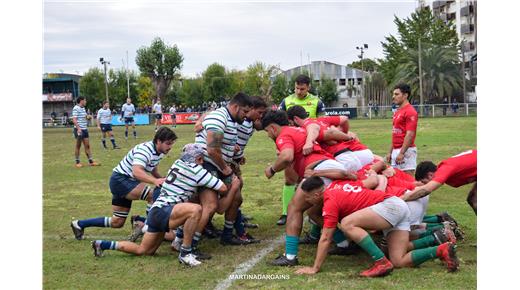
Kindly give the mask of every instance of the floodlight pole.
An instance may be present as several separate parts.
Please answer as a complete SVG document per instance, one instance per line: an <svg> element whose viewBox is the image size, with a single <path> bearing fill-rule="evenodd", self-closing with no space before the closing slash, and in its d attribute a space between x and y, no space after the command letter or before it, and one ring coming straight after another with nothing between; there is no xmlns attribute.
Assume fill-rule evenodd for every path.
<svg viewBox="0 0 520 290"><path fill-rule="evenodd" d="M360 55L357 56L359 57L361 62L362 78L361 90L362 106L364 110L365 105L365 101L364 84L365 86L364 79L364 75L365 77L364 70L363 57L364 53L364 49L368 49L368 44L364 44L361 46L355 48L358 50L360 50Z"/></svg>
<svg viewBox="0 0 520 290"><path fill-rule="evenodd" d="M106 101L109 102L108 91L107 71L107 64L109 64L111 63L105 60L105 59L101 57L100 60L100 61L104 66L104 71L105 83Z"/></svg>

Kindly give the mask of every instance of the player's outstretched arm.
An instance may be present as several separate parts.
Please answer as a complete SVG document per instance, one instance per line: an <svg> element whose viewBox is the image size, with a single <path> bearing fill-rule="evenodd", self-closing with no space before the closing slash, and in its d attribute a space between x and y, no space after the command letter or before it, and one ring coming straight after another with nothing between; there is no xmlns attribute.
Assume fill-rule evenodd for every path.
<svg viewBox="0 0 520 290"><path fill-rule="evenodd" d="M283 170L286 168L293 162L294 158L294 150L291 148L286 148L281 151L273 165L266 168L265 170L265 174L267 178L271 178L275 173Z"/></svg>
<svg viewBox="0 0 520 290"><path fill-rule="evenodd" d="M153 176L147 174L143 166L137 165L133 165L132 170L132 172L135 178L140 181L145 183L154 184L155 186L159 186L164 182L165 178L157 178Z"/></svg>
<svg viewBox="0 0 520 290"><path fill-rule="evenodd" d="M314 143L319 135L320 128L318 124L312 123L314 124L310 124L306 127L307 135L305 144L303 148L303 154L306 155L310 154L313 150Z"/></svg>
<svg viewBox="0 0 520 290"><path fill-rule="evenodd" d="M404 195L400 197L405 201L412 201L423 197L429 194L437 189L442 186L442 184L438 182L432 180L425 185L418 187L414 190L404 194Z"/></svg>

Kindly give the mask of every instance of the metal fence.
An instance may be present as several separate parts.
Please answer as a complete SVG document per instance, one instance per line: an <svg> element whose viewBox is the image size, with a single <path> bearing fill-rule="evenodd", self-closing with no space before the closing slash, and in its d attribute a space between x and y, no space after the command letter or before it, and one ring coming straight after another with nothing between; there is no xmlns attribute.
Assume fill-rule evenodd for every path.
<svg viewBox="0 0 520 290"><path fill-rule="evenodd" d="M459 103L458 105L448 104L437 104L417 105L413 105L420 117L429 117L433 118L444 117L471 116L477 116L477 103ZM392 106L366 106L357 108L357 119L362 119L392 118L393 112L397 109L392 109Z"/></svg>

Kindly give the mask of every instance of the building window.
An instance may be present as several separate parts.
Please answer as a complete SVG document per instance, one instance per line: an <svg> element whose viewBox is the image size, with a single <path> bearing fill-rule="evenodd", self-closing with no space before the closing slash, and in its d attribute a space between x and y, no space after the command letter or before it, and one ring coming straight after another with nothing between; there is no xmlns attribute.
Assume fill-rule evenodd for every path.
<svg viewBox="0 0 520 290"><path fill-rule="evenodd" d="M340 80L339 78L339 85L341 86L345 86L346 84L346 79L341 78Z"/></svg>

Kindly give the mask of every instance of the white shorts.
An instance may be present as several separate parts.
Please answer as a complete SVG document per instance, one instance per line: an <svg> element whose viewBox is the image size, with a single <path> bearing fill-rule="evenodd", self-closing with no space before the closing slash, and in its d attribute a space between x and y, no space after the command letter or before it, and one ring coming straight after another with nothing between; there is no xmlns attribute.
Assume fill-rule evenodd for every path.
<svg viewBox="0 0 520 290"><path fill-rule="evenodd" d="M425 214L427 210L429 199L429 195L428 195L419 199L411 201L406 202L409 208L410 212L410 216L409 220L411 226L419 225L421 224Z"/></svg>
<svg viewBox="0 0 520 290"><path fill-rule="evenodd" d="M318 164L313 170L317 170L336 169L345 170L344 166L340 163L337 161L333 159L328 159L330 160L326 160ZM321 177L321 178L325 184L325 186L328 186L333 181L330 179L325 177Z"/></svg>
<svg viewBox="0 0 520 290"><path fill-rule="evenodd" d="M401 230L410 231L410 211L406 203L400 198L393 196L388 198L381 202L376 204L369 207L371 209L391 224L393 228L382 230L385 236L390 232L394 230Z"/></svg>
<svg viewBox="0 0 520 290"><path fill-rule="evenodd" d="M395 160L398 155L400 151L400 148L392 150L391 159L391 166L393 167L404 171L415 170L417 165L417 151L416 147L409 147L405 153L404 156L404 163L400 164L395 164Z"/></svg>
<svg viewBox="0 0 520 290"><path fill-rule="evenodd" d="M362 167L360 160L351 151L347 151L336 156L335 159L344 166L344 169L349 172L355 172L361 169Z"/></svg>
<svg viewBox="0 0 520 290"><path fill-rule="evenodd" d="M354 151L352 152L359 160L361 162L361 166L364 166L372 162L374 158L373 152L369 149L364 149L366 150Z"/></svg>

